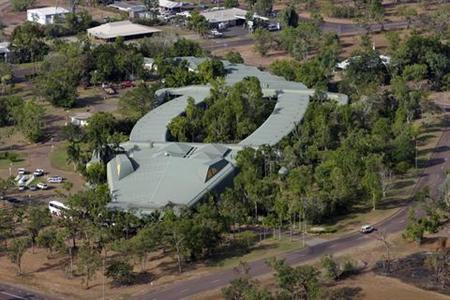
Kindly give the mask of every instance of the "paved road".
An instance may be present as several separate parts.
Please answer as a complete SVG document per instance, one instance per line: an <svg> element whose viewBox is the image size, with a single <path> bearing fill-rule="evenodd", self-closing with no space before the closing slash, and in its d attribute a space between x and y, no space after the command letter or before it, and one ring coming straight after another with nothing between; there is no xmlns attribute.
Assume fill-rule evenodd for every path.
<svg viewBox="0 0 450 300"><path fill-rule="evenodd" d="M56 299L54 298L49 298L51 297L41 295L35 292L32 292L24 289L2 284L0 282L0 300L45 300Z"/></svg>
<svg viewBox="0 0 450 300"><path fill-rule="evenodd" d="M321 26L321 30L328 32L334 32L340 36L349 35L354 35L365 31L366 30L357 24L346 24L330 22L324 22ZM253 43L253 38L248 34L242 36L239 40L228 41L225 39L214 39L205 44L204 47L205 49L212 50L223 48L245 46ZM402 29L407 27L407 22L403 21L384 23L383 26L385 30L393 30ZM375 24L370 26L370 31L375 32L380 31L382 26L381 24ZM304 18L300 19L308 20Z"/></svg>
<svg viewBox="0 0 450 300"><path fill-rule="evenodd" d="M218 272L198 278L174 283L161 288L160 290L148 293L135 299L168 300L173 300L191 297L196 294L210 290L216 289L226 285L233 279L237 277L236 273L231 269ZM445 178L445 171L450 169L450 120L446 118L446 128L441 137L433 153L415 187L416 191L426 186L430 187L433 196L439 195L439 188ZM353 248L374 240L375 235L364 235L357 233L353 233L343 237L311 246L302 250L290 252L280 256L290 264L298 264L313 259L317 258L325 254ZM394 215L378 224L376 224L376 228L380 231L390 234L397 233L403 230L407 222L408 204L398 210ZM269 273L271 270L266 266L264 258L253 262L249 264L251 268L250 272L252 276L258 276ZM450 105L442 105L444 109L450 111Z"/></svg>

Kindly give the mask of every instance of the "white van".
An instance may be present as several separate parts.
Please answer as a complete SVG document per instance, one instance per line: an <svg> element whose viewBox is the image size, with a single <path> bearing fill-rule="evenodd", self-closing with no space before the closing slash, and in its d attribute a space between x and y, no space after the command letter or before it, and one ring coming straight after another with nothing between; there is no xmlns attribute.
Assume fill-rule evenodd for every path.
<svg viewBox="0 0 450 300"><path fill-rule="evenodd" d="M51 215L62 216L65 210L66 212L69 208L62 203L58 201L50 201L48 205Z"/></svg>

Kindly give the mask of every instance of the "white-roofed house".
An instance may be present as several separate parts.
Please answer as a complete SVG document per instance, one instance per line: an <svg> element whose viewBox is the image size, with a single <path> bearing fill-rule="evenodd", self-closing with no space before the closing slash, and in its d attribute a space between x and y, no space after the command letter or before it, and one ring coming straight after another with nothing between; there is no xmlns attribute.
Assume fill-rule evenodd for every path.
<svg viewBox="0 0 450 300"><path fill-rule="evenodd" d="M133 23L130 21L120 21L118 22L114 22L108 23L95 27L88 29L87 32L89 36L108 41L111 41L118 37L122 37L126 39L139 38L152 35L162 31L156 28Z"/></svg>
<svg viewBox="0 0 450 300"><path fill-rule="evenodd" d="M31 9L27 10L27 21L34 22L44 25L53 24L57 19L66 17L64 16L70 12L66 9L62 7L43 7L45 8L41 8Z"/></svg>
<svg viewBox="0 0 450 300"><path fill-rule="evenodd" d="M214 27L218 27L220 23L226 24L226 26L232 26L241 25L245 22L245 18L247 11L242 9L236 8L228 8L230 9L222 8L213 8L213 9L202 11L200 14L205 17L208 22Z"/></svg>

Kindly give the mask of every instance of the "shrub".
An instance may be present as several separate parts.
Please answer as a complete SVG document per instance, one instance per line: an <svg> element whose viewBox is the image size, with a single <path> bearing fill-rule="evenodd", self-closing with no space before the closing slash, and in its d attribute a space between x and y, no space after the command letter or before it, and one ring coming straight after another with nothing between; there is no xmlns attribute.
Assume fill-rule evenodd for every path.
<svg viewBox="0 0 450 300"><path fill-rule="evenodd" d="M235 64L240 63L244 63L244 60L239 52L233 51L229 51L229 52L225 54L224 58L230 62L231 63Z"/></svg>
<svg viewBox="0 0 450 300"><path fill-rule="evenodd" d="M133 268L128 262L116 260L110 263L107 268L105 273L105 277L112 278L114 283L116 284L123 285L127 285L131 284L134 280Z"/></svg>
<svg viewBox="0 0 450 300"><path fill-rule="evenodd" d="M327 255L322 257L320 262L323 269L324 267L325 271L325 274L329 279L336 280L339 278L340 274L340 270L338 265L331 255Z"/></svg>
<svg viewBox="0 0 450 300"><path fill-rule="evenodd" d="M243 249L243 250L247 251L256 243L257 239L257 234L252 231L245 231L237 234L235 236L236 243L238 247Z"/></svg>

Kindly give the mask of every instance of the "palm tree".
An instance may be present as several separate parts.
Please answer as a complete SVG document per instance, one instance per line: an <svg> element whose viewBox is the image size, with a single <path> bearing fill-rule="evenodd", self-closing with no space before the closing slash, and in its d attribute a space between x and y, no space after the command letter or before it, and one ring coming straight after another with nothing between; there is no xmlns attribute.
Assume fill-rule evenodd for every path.
<svg viewBox="0 0 450 300"><path fill-rule="evenodd" d="M74 169L75 171L77 167L81 162L81 150L80 146L78 142L72 142L68 145L67 150L67 161L68 163L72 163L74 167Z"/></svg>

